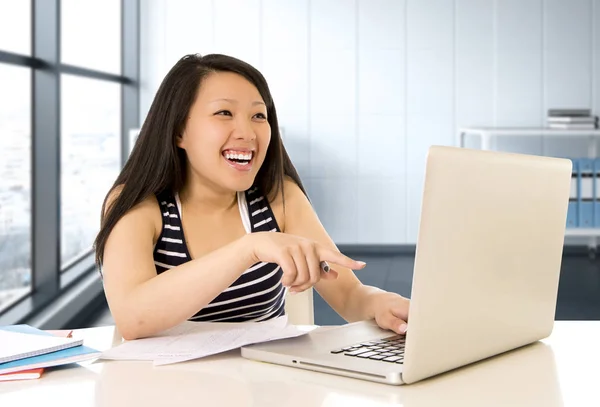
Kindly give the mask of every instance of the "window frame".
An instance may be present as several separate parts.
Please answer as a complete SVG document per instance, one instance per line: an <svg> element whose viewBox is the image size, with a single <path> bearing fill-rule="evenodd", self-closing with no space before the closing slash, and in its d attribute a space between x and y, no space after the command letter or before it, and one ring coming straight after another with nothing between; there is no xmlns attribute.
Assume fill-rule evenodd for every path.
<svg viewBox="0 0 600 407"><path fill-rule="evenodd" d="M121 169L127 159L129 150L129 130L139 128L140 36L140 0L121 0L121 71L119 75L61 63L60 56L60 0L32 0L32 55L28 56L0 50L0 63L31 68L32 93L31 130L32 202L31 225L31 293L0 312L0 325L23 323L37 319L39 326L53 323L46 317L46 323L39 322L44 318L39 311L47 311L61 302L68 308L71 301L70 312L64 312L62 323L72 320L81 309L83 297L96 292L96 297L90 299L90 305L102 292L102 287L92 251L85 253L61 270L60 171L61 160L60 149L60 74L68 74L121 84ZM84 285L77 296L77 284ZM54 318L54 329L60 319Z"/></svg>

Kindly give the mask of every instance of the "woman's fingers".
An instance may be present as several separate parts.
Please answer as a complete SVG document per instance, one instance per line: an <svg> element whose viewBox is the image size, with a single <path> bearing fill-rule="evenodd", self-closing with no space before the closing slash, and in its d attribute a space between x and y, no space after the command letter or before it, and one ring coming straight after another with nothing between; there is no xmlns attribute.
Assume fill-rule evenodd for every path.
<svg viewBox="0 0 600 407"><path fill-rule="evenodd" d="M296 275L294 280L292 281L291 286L298 286L304 284L311 279L310 274L309 265L307 261L306 254L302 251L300 247L295 247L290 249L290 253L293 260L295 264L296 271Z"/></svg>
<svg viewBox="0 0 600 407"><path fill-rule="evenodd" d="M281 257L277 262L282 269L283 273L282 282L283 286L287 287L291 287L293 282L295 281L297 272L296 268L295 263L292 257L289 253L284 253Z"/></svg>
<svg viewBox="0 0 600 407"><path fill-rule="evenodd" d="M309 279L305 283L312 285L316 284L320 280L322 272L321 262L314 247L309 247L306 251L306 258L309 269Z"/></svg>
<svg viewBox="0 0 600 407"><path fill-rule="evenodd" d="M385 313L380 316L376 317L376 321L379 326L384 329L387 329L399 334L405 334L407 330L407 323L403 319L396 317L391 311Z"/></svg>
<svg viewBox="0 0 600 407"><path fill-rule="evenodd" d="M325 273L322 269L320 260L314 247L306 247L303 252L305 257L306 262L308 269L308 273L307 277L304 281L296 283L290 288L290 292L300 292L306 290L314 285L322 278Z"/></svg>
<svg viewBox="0 0 600 407"><path fill-rule="evenodd" d="M294 286L290 287L290 293L295 293L304 291L312 287L315 284L308 283L301 286ZM338 272L333 269L331 269L329 273L322 272L321 275L321 279L326 280L332 280L337 278L338 276Z"/></svg>
<svg viewBox="0 0 600 407"><path fill-rule="evenodd" d="M278 253L279 254L277 262L283 269L283 273L282 284L286 287L290 287L290 293L303 291L315 285L321 279L334 279L338 277L338 272L333 268L337 265L353 269L361 269L365 267L365 263L360 261L355 260L337 251L320 245L314 242L301 241L296 244L289 245Z"/></svg>
<svg viewBox="0 0 600 407"><path fill-rule="evenodd" d="M365 267L366 263L352 259L339 252L321 246L317 249L317 253L320 259L325 261L330 262L352 269L361 269Z"/></svg>

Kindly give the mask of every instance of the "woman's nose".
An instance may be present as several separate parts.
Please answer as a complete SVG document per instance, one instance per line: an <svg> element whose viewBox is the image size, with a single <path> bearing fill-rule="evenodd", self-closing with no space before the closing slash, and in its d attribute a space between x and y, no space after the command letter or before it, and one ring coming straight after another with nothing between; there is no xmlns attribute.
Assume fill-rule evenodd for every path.
<svg viewBox="0 0 600 407"><path fill-rule="evenodd" d="M248 121L242 119L236 121L236 126L234 130L234 135L236 138L251 141L255 139L256 135L251 125Z"/></svg>

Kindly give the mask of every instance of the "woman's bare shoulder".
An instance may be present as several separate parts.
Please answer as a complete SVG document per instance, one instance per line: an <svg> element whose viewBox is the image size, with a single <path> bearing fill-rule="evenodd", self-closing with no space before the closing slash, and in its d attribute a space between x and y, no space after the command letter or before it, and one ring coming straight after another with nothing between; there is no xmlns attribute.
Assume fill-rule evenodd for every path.
<svg viewBox="0 0 600 407"><path fill-rule="evenodd" d="M270 203L271 207L281 231L285 233L285 226L286 222L285 219L290 216L294 216L296 209L300 207L307 199L297 183L289 177L285 177L284 181L283 190L280 190L275 198Z"/></svg>
<svg viewBox="0 0 600 407"><path fill-rule="evenodd" d="M162 229L162 220L161 211L156 196L152 195L149 195L124 214L123 218L135 219L135 223L150 223L154 232L154 241L156 241ZM108 194L104 211L105 215L108 212L115 201L122 192L124 186L120 185L116 187Z"/></svg>

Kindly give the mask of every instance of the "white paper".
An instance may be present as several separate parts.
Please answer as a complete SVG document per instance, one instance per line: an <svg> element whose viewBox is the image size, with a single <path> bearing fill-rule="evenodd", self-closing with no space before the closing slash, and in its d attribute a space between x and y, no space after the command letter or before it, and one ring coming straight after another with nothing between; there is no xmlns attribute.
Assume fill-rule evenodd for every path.
<svg viewBox="0 0 600 407"><path fill-rule="evenodd" d="M200 322L187 321L156 336L125 342L103 353L100 358L118 360L152 360L155 365L165 365L200 358L238 348L250 344L300 336L308 332L287 324L287 317L285 316L262 322L234 323Z"/></svg>

